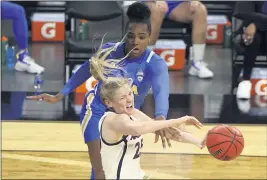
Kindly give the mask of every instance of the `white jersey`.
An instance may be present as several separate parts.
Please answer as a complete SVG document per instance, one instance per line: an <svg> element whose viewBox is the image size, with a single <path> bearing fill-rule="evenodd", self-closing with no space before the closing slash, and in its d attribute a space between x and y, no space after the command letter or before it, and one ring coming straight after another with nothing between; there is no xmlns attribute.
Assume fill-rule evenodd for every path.
<svg viewBox="0 0 267 180"><path fill-rule="evenodd" d="M141 150L143 146L143 140L142 136L136 136L124 135L121 140L116 143L107 143L102 137L102 124L105 118L109 112L106 112L102 117L99 123L99 128L101 140L101 156L103 169L105 173L105 179L144 179L144 173L141 168L140 163L140 158ZM135 118L131 117L132 121Z"/></svg>

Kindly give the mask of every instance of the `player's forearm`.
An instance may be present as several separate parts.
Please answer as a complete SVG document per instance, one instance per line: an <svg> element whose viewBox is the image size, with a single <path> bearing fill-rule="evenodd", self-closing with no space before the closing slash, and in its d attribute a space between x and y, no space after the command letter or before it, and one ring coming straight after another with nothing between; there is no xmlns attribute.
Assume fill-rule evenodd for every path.
<svg viewBox="0 0 267 180"><path fill-rule="evenodd" d="M64 95L60 93L59 93L55 95L55 98L57 102L63 99L64 97Z"/></svg>
<svg viewBox="0 0 267 180"><path fill-rule="evenodd" d="M136 135L142 135L148 133L152 133L158 130L170 127L179 125L185 122L184 121L184 120L180 118L178 119L171 119L167 121L150 121L134 123L132 124L132 128L133 128Z"/></svg>
<svg viewBox="0 0 267 180"><path fill-rule="evenodd" d="M58 93L64 96L68 95L71 92L78 87L84 82L91 76L90 71L89 65L89 61L86 61L76 72L71 78L65 85L61 91Z"/></svg>
<svg viewBox="0 0 267 180"><path fill-rule="evenodd" d="M179 137L171 135L172 134L166 134L166 136L167 138L177 142L183 143L192 144L200 148L202 147L202 140L193 134L188 132L182 131L180 129L179 136Z"/></svg>
<svg viewBox="0 0 267 180"><path fill-rule="evenodd" d="M166 119L167 117L169 106L169 100L168 102L169 96L168 91L163 89L162 87L161 90L163 92L157 92L159 93L155 94L155 118L158 119Z"/></svg>
<svg viewBox="0 0 267 180"><path fill-rule="evenodd" d="M178 126L182 124L186 121L183 117L176 119L171 119L167 121L157 121L153 119L152 119L139 110L135 109L132 115L132 116L139 121L135 121L129 120L129 116L124 114L120 114L116 115L114 119L126 119L120 122L115 120L111 124L112 129L115 131L125 135L139 136L148 133L153 133L158 130L174 126Z"/></svg>
<svg viewBox="0 0 267 180"><path fill-rule="evenodd" d="M165 72L162 72L160 76L157 77L155 81L153 81L152 88L153 86L153 91L155 102L155 116L157 119L161 117L159 116L163 116L165 120L167 117L169 106L169 78L168 73L164 71Z"/></svg>
<svg viewBox="0 0 267 180"><path fill-rule="evenodd" d="M161 120L165 120L165 117L163 116L159 116L155 119L153 119L151 118L141 111L137 109L136 109L134 113L133 114L134 117L140 121L144 121L142 122L146 121L150 121ZM149 132L152 133L156 133L154 132Z"/></svg>

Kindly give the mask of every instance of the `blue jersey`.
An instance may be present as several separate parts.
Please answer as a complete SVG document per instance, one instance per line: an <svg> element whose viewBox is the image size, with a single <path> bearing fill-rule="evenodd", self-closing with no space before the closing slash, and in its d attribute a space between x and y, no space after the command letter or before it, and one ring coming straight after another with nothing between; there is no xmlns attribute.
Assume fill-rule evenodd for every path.
<svg viewBox="0 0 267 180"><path fill-rule="evenodd" d="M135 108L139 109L143 103L146 95L147 95L151 87L152 87L153 92L155 100L155 117L162 116L160 115L167 117L167 114L169 106L168 98L169 96L169 83L168 68L164 60L153 52L148 49L146 49L142 56L135 59L131 59L127 58L123 61L122 66L127 73L128 78L131 78L133 82L132 89L134 93L135 99ZM77 87L85 81L91 76L89 68L89 60L83 64L64 87L61 91L62 94L66 95L73 91ZM100 115L104 113L107 109L100 99L100 88L102 83L100 81L96 88L95 93L95 97L92 103L91 102L92 113ZM110 54L106 59L119 59L125 57L124 48L124 43L116 44L112 43L108 43L103 45L103 49L113 46L118 46Z"/></svg>

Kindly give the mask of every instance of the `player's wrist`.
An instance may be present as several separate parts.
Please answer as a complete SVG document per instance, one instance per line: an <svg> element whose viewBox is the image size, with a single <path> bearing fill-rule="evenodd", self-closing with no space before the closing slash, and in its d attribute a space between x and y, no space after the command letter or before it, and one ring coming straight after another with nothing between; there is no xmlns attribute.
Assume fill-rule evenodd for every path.
<svg viewBox="0 0 267 180"><path fill-rule="evenodd" d="M59 93L55 95L56 100L59 101L63 99L64 97L64 95L60 93Z"/></svg>
<svg viewBox="0 0 267 180"><path fill-rule="evenodd" d="M159 115L155 117L155 120L166 120L166 117L163 115Z"/></svg>

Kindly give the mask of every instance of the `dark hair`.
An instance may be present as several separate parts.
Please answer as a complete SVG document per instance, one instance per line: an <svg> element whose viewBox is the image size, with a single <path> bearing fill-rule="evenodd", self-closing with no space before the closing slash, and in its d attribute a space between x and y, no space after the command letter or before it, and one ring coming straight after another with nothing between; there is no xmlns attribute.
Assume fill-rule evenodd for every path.
<svg viewBox="0 0 267 180"><path fill-rule="evenodd" d="M148 30L150 35L151 31L151 27L150 18L151 12L147 5L143 3L139 2L136 2L132 4L128 7L127 13L127 17L128 15L129 20L126 27L128 28L129 24L132 23L142 23L147 24Z"/></svg>

